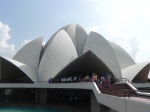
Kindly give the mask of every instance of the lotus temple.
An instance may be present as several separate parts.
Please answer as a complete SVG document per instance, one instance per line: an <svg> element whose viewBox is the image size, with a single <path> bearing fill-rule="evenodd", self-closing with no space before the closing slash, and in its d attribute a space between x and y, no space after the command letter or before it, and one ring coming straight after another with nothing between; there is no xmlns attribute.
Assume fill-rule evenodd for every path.
<svg viewBox="0 0 150 112"><path fill-rule="evenodd" d="M122 48L113 42L109 41L97 32L93 32L87 33L84 28L77 24L70 24L63 27L54 33L44 46L43 43L43 37L41 37L31 41L19 50L12 59L0 56L0 92L5 94L10 93L13 98L23 96L31 99L37 102L43 103L47 103L55 93L61 92L62 95L63 92L69 91L69 93L74 92L74 96L78 97L82 93L89 98L90 104L90 108L91 112L103 112L103 109L106 105L110 110L110 112L140 112L141 108L143 112L148 112L150 109L150 101L144 102L145 99L150 96L149 93L145 93L138 90L133 84L146 84L148 76L150 69L150 61L140 63L136 63L128 53ZM59 83L62 78L69 77L89 75L91 77L92 73L96 73L98 78L102 77L105 71L112 73L116 82L119 78L119 81L112 85L112 88L99 86L94 82L63 83ZM127 90L127 92L133 93L133 97L127 98L124 96L127 94L123 91L123 97L117 93L113 94L114 90L120 91L123 90ZM140 96L145 96L143 100L137 101L136 97ZM50 84L49 85L48 81L51 77L56 83ZM28 96L24 96L24 93L28 93ZM128 86L125 89L125 85ZM114 87L116 89L111 89ZM112 94L108 93L111 92Z"/></svg>

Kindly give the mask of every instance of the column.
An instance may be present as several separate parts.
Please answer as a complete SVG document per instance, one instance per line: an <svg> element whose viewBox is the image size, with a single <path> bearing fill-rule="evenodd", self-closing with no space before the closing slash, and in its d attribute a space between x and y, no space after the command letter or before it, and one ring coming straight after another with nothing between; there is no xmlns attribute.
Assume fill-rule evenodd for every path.
<svg viewBox="0 0 150 112"><path fill-rule="evenodd" d="M92 91L90 96L91 98L91 112L102 112L102 105L101 105L98 103L96 98L93 92Z"/></svg>
<svg viewBox="0 0 150 112"><path fill-rule="evenodd" d="M38 89L37 88L36 93L35 101L41 104L46 104L47 100L47 89Z"/></svg>

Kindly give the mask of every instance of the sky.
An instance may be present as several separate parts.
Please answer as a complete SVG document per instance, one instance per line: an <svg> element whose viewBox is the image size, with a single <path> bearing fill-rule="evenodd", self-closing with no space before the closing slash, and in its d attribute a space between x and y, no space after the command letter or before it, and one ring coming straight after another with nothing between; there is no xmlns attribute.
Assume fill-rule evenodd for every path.
<svg viewBox="0 0 150 112"><path fill-rule="evenodd" d="M127 51L137 64L144 61L150 61L150 51L149 47L150 43L150 0L0 0L0 56L4 56L7 57L12 58L17 51L24 45L28 42L36 38L40 37L44 37L44 43L59 29L64 26L68 24L76 23L82 26L88 31L94 31L99 33L107 39L117 44Z"/></svg>

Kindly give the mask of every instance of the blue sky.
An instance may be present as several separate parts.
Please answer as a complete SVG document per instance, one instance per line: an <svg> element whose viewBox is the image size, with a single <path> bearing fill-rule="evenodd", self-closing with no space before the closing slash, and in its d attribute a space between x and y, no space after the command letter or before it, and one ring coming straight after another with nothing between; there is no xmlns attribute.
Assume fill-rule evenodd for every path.
<svg viewBox="0 0 150 112"><path fill-rule="evenodd" d="M150 0L0 0L0 56L12 57L23 45L31 40L39 37L44 36L44 43L52 36L52 34L65 25L73 23L77 23L79 24L89 31L95 31L101 34L107 39L112 41L116 43L126 50L132 57L136 62L150 61L150 54L149 50L150 38L150 14L149 16L150 10Z"/></svg>

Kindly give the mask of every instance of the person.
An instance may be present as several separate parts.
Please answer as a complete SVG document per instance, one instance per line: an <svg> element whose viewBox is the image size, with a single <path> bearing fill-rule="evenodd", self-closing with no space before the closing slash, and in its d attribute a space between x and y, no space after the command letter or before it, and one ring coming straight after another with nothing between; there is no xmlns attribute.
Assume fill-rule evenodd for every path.
<svg viewBox="0 0 150 112"><path fill-rule="evenodd" d="M74 76L73 80L74 84L77 80L77 76Z"/></svg>
<svg viewBox="0 0 150 112"><path fill-rule="evenodd" d="M51 78L48 80L49 84L53 82L51 81L54 79Z"/></svg>
<svg viewBox="0 0 150 112"><path fill-rule="evenodd" d="M89 82L90 82L90 78L88 74L86 77L86 81Z"/></svg>
<svg viewBox="0 0 150 112"><path fill-rule="evenodd" d="M86 76L83 76L83 80L81 81L86 82Z"/></svg>
<svg viewBox="0 0 150 112"><path fill-rule="evenodd" d="M108 75L107 73L107 81L110 88L111 85L111 76L112 78L111 74L112 75L111 71Z"/></svg>
<svg viewBox="0 0 150 112"><path fill-rule="evenodd" d="M67 77L66 81L67 79L67 83L70 83L70 77Z"/></svg>
<svg viewBox="0 0 150 112"><path fill-rule="evenodd" d="M97 80L97 84L101 84L99 77Z"/></svg>
<svg viewBox="0 0 150 112"><path fill-rule="evenodd" d="M97 76L94 72L92 75L91 81L92 79L92 82L96 82L97 80Z"/></svg>
<svg viewBox="0 0 150 112"><path fill-rule="evenodd" d="M107 76L108 74L106 70L104 73L104 77L107 83Z"/></svg>
<svg viewBox="0 0 150 112"><path fill-rule="evenodd" d="M103 77L101 77L101 80L102 84L106 85L106 79Z"/></svg>
<svg viewBox="0 0 150 112"><path fill-rule="evenodd" d="M73 81L71 76L68 78L70 78L69 82L72 83Z"/></svg>
<svg viewBox="0 0 150 112"><path fill-rule="evenodd" d="M80 74L77 78L77 82L82 82L82 79Z"/></svg>

